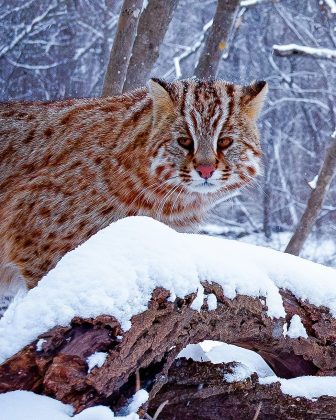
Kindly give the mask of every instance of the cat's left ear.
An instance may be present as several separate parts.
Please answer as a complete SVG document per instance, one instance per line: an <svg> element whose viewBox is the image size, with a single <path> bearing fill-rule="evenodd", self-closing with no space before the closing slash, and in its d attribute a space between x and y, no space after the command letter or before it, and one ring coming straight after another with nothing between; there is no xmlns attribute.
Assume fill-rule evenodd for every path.
<svg viewBox="0 0 336 420"><path fill-rule="evenodd" d="M165 114L173 112L174 108L174 105L169 93L169 83L161 79L153 78L148 81L148 89L153 101L153 105L154 113L157 118L161 114Z"/></svg>
<svg viewBox="0 0 336 420"><path fill-rule="evenodd" d="M252 119L256 120L258 117L261 111L268 92L268 85L266 81L254 81L249 85L243 86L242 91L242 103L245 113Z"/></svg>

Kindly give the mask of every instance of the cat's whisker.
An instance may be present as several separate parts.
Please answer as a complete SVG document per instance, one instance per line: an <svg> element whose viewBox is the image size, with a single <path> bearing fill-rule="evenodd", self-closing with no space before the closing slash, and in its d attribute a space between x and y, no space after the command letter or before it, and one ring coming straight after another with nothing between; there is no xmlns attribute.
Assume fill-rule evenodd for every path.
<svg viewBox="0 0 336 420"><path fill-rule="evenodd" d="M173 215L174 208L176 203L177 203L178 199L183 191L183 185L181 184L178 186L182 188L181 189L179 193L177 195L173 203L173 204L170 214Z"/></svg>
<svg viewBox="0 0 336 420"><path fill-rule="evenodd" d="M162 204L161 205L158 209L157 213L159 217L160 217L163 210L164 210L164 206L165 206L169 198L179 186L178 184L177 184L166 194L162 200Z"/></svg>

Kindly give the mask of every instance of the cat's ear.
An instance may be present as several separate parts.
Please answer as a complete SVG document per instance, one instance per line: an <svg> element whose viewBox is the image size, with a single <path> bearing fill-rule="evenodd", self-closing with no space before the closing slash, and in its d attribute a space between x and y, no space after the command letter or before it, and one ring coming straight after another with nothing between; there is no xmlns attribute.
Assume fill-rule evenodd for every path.
<svg viewBox="0 0 336 420"><path fill-rule="evenodd" d="M268 92L268 85L266 81L254 81L249 85L243 86L242 91L242 102L243 108L246 114L252 119L257 119L261 111Z"/></svg>
<svg viewBox="0 0 336 420"><path fill-rule="evenodd" d="M161 79L153 78L148 81L148 89L153 101L153 107L156 118L160 116L160 114L165 114L173 112L174 108L174 105L169 93L169 83Z"/></svg>

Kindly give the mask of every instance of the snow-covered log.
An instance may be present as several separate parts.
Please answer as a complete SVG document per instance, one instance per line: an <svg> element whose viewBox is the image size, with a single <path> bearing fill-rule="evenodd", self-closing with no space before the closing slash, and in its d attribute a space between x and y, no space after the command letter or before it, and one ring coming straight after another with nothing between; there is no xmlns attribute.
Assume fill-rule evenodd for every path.
<svg viewBox="0 0 336 420"><path fill-rule="evenodd" d="M184 359L180 359L174 362L168 373L168 380L157 395L150 401L148 410L150 414L154 413L161 404L168 400L162 411L162 419L180 419L217 420L222 418L229 419L300 419L333 418L336 411L336 398L325 396L313 399L288 395L291 390L304 390L306 386L304 379L299 378L285 381L287 386L282 390L279 381L267 385L260 383L256 374L246 381L229 382L223 381L223 377L236 368L230 363L213 364L209 362L202 363ZM326 388L323 392L330 392ZM309 378L313 384L314 379Z"/></svg>
<svg viewBox="0 0 336 420"><path fill-rule="evenodd" d="M182 349L189 344L209 339L233 344L259 353L278 377L287 378L310 375L319 376L336 376L336 291L334 270L290 255L233 241L196 235L180 234L150 218L136 217L122 220L101 231L84 244L66 255L36 288L14 302L0 321L0 393L17 390L28 390L47 395L63 402L72 404L76 412L99 404L106 405L118 412L140 388L149 392L148 406L169 379L169 370ZM144 414L145 404L138 414Z"/></svg>
<svg viewBox="0 0 336 420"><path fill-rule="evenodd" d="M0 392L19 390L29 390L51 396L63 402L72 404L77 411L99 404L107 404L115 410L120 409L136 391L135 381L136 371L140 371L140 386L150 391L150 402L169 379L169 369L178 354L186 345L208 339L219 340L252 349L260 354L278 376L288 378L305 375L336 375L336 350L333 344L335 340L336 322L325 309L301 302L288 292L281 291L287 314L286 319L275 320L267 316L266 307L259 299L239 295L232 300L225 297L221 288L215 284L204 283L204 296L215 295L217 299L217 309L211 311L204 302L200 313L192 308L196 294L169 302L170 293L162 289L155 289L147 310L132 318L132 327L125 333L114 317L102 316L92 319L74 318L69 326L55 328L41 335L33 342L0 366ZM284 334L284 326L294 315L299 313L309 338L290 338ZM98 352L107 354L107 358L101 366L89 369L88 357ZM265 391L266 396L275 390L278 396L279 391L276 387L271 391Z"/></svg>

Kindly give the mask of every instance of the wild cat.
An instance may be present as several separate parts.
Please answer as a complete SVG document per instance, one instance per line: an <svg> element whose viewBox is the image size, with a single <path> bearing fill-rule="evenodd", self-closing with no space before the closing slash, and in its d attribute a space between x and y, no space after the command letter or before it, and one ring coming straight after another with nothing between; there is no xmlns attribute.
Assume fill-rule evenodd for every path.
<svg viewBox="0 0 336 420"><path fill-rule="evenodd" d="M267 91L267 83L262 81L246 86L235 85L224 81L181 80L169 83L159 79L150 79L148 86L117 97L90 99L75 99L45 103L8 103L0 105L0 280L3 284L15 279L22 279L28 288L32 288L59 261L62 256L117 219L132 215L146 215L157 219L179 230L189 230L200 223L207 211L218 199L248 183L258 174L261 154L260 142L256 122Z"/></svg>

